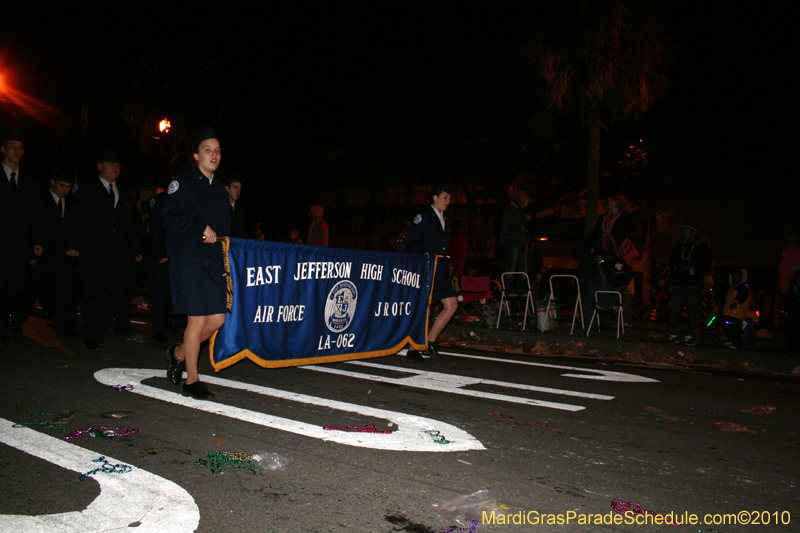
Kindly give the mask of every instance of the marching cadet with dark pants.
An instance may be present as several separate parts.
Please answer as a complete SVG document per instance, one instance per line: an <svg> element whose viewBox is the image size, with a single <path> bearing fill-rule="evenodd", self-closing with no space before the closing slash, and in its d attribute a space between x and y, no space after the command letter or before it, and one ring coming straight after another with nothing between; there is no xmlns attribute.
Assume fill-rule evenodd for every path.
<svg viewBox="0 0 800 533"><path fill-rule="evenodd" d="M449 228L444 218L444 212L449 205L453 185L447 183L437 185L432 192L432 205L415 216L413 225L406 240L406 251L413 253L425 253L439 256L432 291L431 300L440 300L444 309L437 317L428 334L429 348L423 353L438 361L444 360L433 343L457 310L457 296L452 284L450 273L450 245ZM419 351L410 349L406 352L408 358L416 362L424 361Z"/></svg>
<svg viewBox="0 0 800 533"><path fill-rule="evenodd" d="M79 258L78 265L83 297L82 310L84 347L89 350L96 350L104 340L104 331L110 324L114 314L125 297L130 277L130 258L141 261L141 252L135 226L134 213L121 196L117 183L121 167L120 158L115 150L106 150L100 157L97 164L98 176L75 186L72 204L74 208L67 219L67 256Z"/></svg>
<svg viewBox="0 0 800 533"><path fill-rule="evenodd" d="M34 178L25 173L20 173L20 161L25 152L22 135L15 132L5 136L1 145L3 174L0 178L0 344L8 342L8 319L15 302L25 284L29 262L39 257L43 253L42 238L43 228L41 206L39 197L38 184Z"/></svg>
<svg viewBox="0 0 800 533"><path fill-rule="evenodd" d="M221 160L220 144L212 130L206 127L199 132L195 142L193 157L196 167L177 176L169 185L161 213L162 224L166 231L167 252L174 313L187 313L188 320L182 344L168 348L169 368L166 375L173 385L180 385L184 368L187 375L181 394L198 399L208 399L214 396L199 379L198 364L200 345L224 324L226 316L227 281L225 277L222 244L217 241L217 235L229 237L231 229L231 211L226 188L214 177Z"/></svg>
<svg viewBox="0 0 800 533"><path fill-rule="evenodd" d="M72 198L69 194L72 186L72 176L65 170L58 170L50 181L51 187L41 197L44 227L43 240L44 251L31 270L25 290L18 300L12 315L12 330L15 325L21 326L34 310L37 299L41 302L45 318L54 322L57 336L76 336L80 335L74 328L76 320L80 285L77 272L77 259L66 255L66 224L72 209Z"/></svg>

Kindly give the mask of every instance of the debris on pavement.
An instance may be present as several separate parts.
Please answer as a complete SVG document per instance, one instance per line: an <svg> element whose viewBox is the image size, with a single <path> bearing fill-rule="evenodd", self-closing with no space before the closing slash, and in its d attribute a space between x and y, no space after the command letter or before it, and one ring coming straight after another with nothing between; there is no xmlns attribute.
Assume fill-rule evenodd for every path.
<svg viewBox="0 0 800 533"><path fill-rule="evenodd" d="M771 414L778 408L774 407L761 405L763 406L753 406L749 408L745 408L740 411L747 413L751 413L761 415Z"/></svg>
<svg viewBox="0 0 800 533"><path fill-rule="evenodd" d="M132 416L134 412L128 411L110 411L112 412L107 412L100 414L100 417L105 418L115 419L126 418Z"/></svg>
<svg viewBox="0 0 800 533"><path fill-rule="evenodd" d="M766 369L762 365L755 363L751 362L747 362L733 361L722 360L720 363L720 367L726 370L735 371L760 372L766 372Z"/></svg>
<svg viewBox="0 0 800 533"><path fill-rule="evenodd" d="M612 500L611 505L612 510L623 515L629 512L635 515L649 515L655 517L661 517L665 523L674 527L682 525L678 523L671 523L674 518L670 518L672 514L664 515L649 510L643 509L639 503L633 502L627 502L620 500Z"/></svg>
<svg viewBox="0 0 800 533"><path fill-rule="evenodd" d="M208 460L203 458L199 459L194 464L211 470L213 474L238 471L246 468L255 469L259 468L258 462L253 461L253 456L242 451L226 452L215 452L208 452Z"/></svg>
<svg viewBox="0 0 800 533"><path fill-rule="evenodd" d="M102 456L96 459L91 462L99 462L103 463L103 466L83 474L79 477L79 481L83 481L87 478L99 472L123 474L121 473L128 473L132 471L132 466L121 464L112 465L106 460L104 456Z"/></svg>
<svg viewBox="0 0 800 533"><path fill-rule="evenodd" d="M434 437L434 442L438 444L448 444L452 441L445 440L447 439L437 430L427 430L423 432L433 437Z"/></svg>
<svg viewBox="0 0 800 533"><path fill-rule="evenodd" d="M293 463L293 459L282 456L274 452L261 451L252 456L252 461L258 464L263 469L273 471L284 471Z"/></svg>
<svg viewBox="0 0 800 533"><path fill-rule="evenodd" d="M62 437L66 440L71 440L81 438L84 434L88 434L96 438L110 439L116 437L125 437L137 433L139 429L131 429L120 427L115 427L97 426L75 431L69 435Z"/></svg>
<svg viewBox="0 0 800 533"><path fill-rule="evenodd" d="M724 422L714 422L716 423L709 422L709 424L716 425L719 429L723 431L736 432L746 432L755 434L759 433L757 431L751 430L745 426L742 426L734 423Z"/></svg>
<svg viewBox="0 0 800 533"><path fill-rule="evenodd" d="M16 428L26 428L33 425L41 425L49 429L51 429L64 432L66 429L64 424L54 423L49 420L42 420L36 417L39 416L53 416L48 412L40 412L29 415L35 420L32 422L28 422L15 424L11 427Z"/></svg>
<svg viewBox="0 0 800 533"><path fill-rule="evenodd" d="M369 433L386 434L390 434L394 432L391 430L384 431L378 430L374 425L370 424L365 426L323 426L323 430L334 431L334 430L339 431L358 432Z"/></svg>
<svg viewBox="0 0 800 533"><path fill-rule="evenodd" d="M480 490L471 494L460 496L452 500L439 504L433 504L433 506L444 519L452 520L461 527L471 527L473 520L482 520L483 512L490 516L493 512L495 516L508 514L510 510L504 505L498 505L496 500L492 493L488 490Z"/></svg>

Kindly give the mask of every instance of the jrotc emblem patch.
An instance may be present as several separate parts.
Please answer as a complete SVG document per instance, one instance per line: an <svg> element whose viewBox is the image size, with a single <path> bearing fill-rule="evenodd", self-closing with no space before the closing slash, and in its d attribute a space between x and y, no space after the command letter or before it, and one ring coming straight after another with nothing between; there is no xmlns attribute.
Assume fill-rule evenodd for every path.
<svg viewBox="0 0 800 533"><path fill-rule="evenodd" d="M169 184L168 189L168 194L172 194L178 190L179 188L179 183L175 180L174 180Z"/></svg>
<svg viewBox="0 0 800 533"><path fill-rule="evenodd" d="M325 311L325 323L329 330L337 333L346 330L351 322L356 308L357 300L357 288L351 281L344 280L339 282L331 289L326 300Z"/></svg>
<svg viewBox="0 0 800 533"><path fill-rule="evenodd" d="M420 223L422 219L422 215L421 214L417 214L414 219L414 224L418 224Z"/></svg>

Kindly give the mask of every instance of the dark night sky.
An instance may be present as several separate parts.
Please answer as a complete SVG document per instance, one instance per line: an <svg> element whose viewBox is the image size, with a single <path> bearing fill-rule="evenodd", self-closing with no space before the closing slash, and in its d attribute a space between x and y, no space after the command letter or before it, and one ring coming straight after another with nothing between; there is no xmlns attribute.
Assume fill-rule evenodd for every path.
<svg viewBox="0 0 800 533"><path fill-rule="evenodd" d="M330 150L388 150L403 158L436 158L462 139L501 138L521 145L531 142L528 120L537 107L533 97L523 90L524 77L519 48L529 37L537 2L319 2L265 3L265 7L172 3L170 8L138 2L107 2L50 8L22 7L4 14L0 36L0 68L7 83L61 111L54 130L39 124L33 137L56 145L44 148L29 144L27 157L55 165L63 158L75 158L75 124L83 103L89 104L94 145L125 134L113 129L126 127L117 115L125 95L136 77L140 58L185 42L197 57L212 62L236 94L226 110L238 117L237 128L214 122L215 102L193 95L197 102L191 119L197 124L207 122L221 129L226 156L223 167L274 178L304 173L308 159ZM752 189L763 196L798 180L793 158L798 143L797 72L795 55L797 19L788 2L777 0L757 2L708 0L700 1L662 2L678 53L668 71L670 90L642 119L615 127L626 135L643 138L654 159L665 166L665 175L688 185L686 195L730 194L731 190ZM0 127L8 128L9 103L0 101Z"/></svg>

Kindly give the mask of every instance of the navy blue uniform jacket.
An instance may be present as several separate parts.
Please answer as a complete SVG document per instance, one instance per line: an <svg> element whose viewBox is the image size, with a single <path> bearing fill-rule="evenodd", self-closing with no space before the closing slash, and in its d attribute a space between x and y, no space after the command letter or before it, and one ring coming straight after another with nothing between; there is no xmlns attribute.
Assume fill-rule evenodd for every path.
<svg viewBox="0 0 800 533"><path fill-rule="evenodd" d="M98 176L92 179L78 184L77 190L73 193L67 224L66 250L79 250L80 258L110 262L127 261L141 254L138 235L136 230L133 210L127 205L122 197L118 199L116 209L111 204L108 191ZM122 196L122 190L117 186L118 195Z"/></svg>
<svg viewBox="0 0 800 533"><path fill-rule="evenodd" d="M25 172L18 173L16 191L13 187L0 167L0 259L19 262L26 262L34 257L33 246L37 244L42 245L43 229L41 203L38 183Z"/></svg>
<svg viewBox="0 0 800 533"><path fill-rule="evenodd" d="M223 184L215 178L211 183L196 166L177 176L170 185L161 210L162 224L166 231L167 253L169 257L178 256L200 259L215 259L221 261L222 257L219 244L209 245L203 242L202 237L206 226L210 226L219 237L231 235L231 212L227 192Z"/></svg>
<svg viewBox="0 0 800 533"><path fill-rule="evenodd" d="M440 220L434 211L434 206L430 206L415 217L413 225L408 235L406 242L406 250L411 253L427 253L445 256L449 256L450 250L450 244L449 229L446 224L443 230Z"/></svg>

